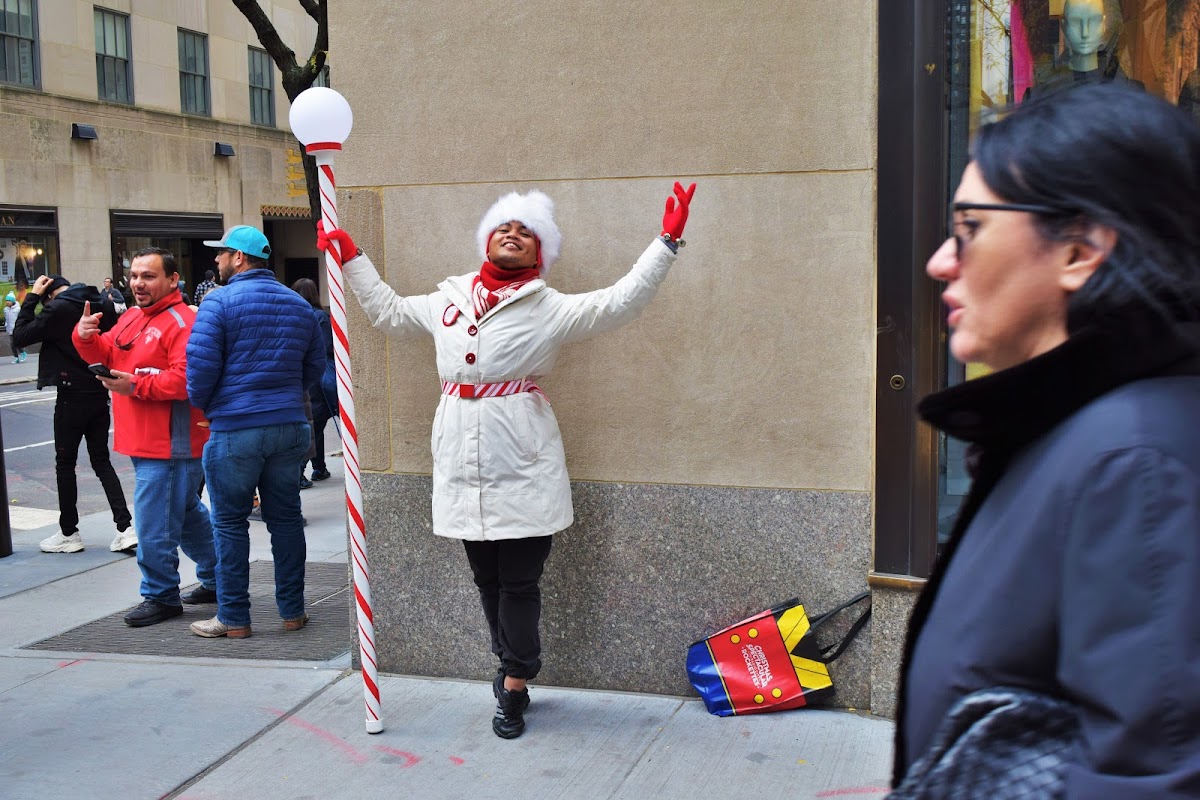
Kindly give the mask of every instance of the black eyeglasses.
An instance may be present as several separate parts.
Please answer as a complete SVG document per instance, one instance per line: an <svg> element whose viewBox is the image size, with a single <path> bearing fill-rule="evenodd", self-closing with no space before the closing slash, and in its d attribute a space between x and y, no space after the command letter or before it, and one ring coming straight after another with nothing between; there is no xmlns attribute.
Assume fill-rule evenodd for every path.
<svg viewBox="0 0 1200 800"><path fill-rule="evenodd" d="M155 314L147 319L137 333L125 343L120 342L114 338L114 347L125 352L131 350L141 336L150 324L159 314Z"/></svg>
<svg viewBox="0 0 1200 800"><path fill-rule="evenodd" d="M955 257L960 258L965 245L964 237L956 231L959 224L967 224L973 233L974 227L978 225L978 221L973 220L962 223L956 223L953 217L954 212L976 210L1025 212L1034 214L1063 216L1072 213L1058 208L1037 204L1001 203L951 203L948 224L948 228L955 243Z"/></svg>

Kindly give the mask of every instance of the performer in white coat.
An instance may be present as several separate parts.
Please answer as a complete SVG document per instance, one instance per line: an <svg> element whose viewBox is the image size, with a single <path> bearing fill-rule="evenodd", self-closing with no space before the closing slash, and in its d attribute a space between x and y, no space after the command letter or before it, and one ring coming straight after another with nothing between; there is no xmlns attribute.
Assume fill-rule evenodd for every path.
<svg viewBox="0 0 1200 800"><path fill-rule="evenodd" d="M485 214L476 232L480 257L485 260L479 270L442 281L431 295L401 297L380 279L373 265L344 230L319 231L318 248L327 250L332 239L339 242L348 283L375 327L393 334L425 333L433 336L442 397L433 422L433 533L463 540L492 637L492 650L502 663L493 684L498 703L492 730L503 738L514 738L524 731L523 713L530 700L525 683L540 671L540 579L553 535L572 524L573 514L562 439L551 405L536 383L553 368L561 346L632 322L652 299L676 258L695 185L685 189L676 181L673 196L667 199L662 235L653 241L627 274L610 287L582 294L563 294L549 287L544 278L560 253L561 241L550 198L538 191L503 195Z"/></svg>

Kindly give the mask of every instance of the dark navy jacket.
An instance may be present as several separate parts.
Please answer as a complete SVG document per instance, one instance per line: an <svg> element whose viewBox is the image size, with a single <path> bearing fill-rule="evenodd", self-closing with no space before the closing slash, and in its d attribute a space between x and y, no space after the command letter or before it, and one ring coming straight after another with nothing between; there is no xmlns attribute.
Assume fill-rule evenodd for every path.
<svg viewBox="0 0 1200 800"><path fill-rule="evenodd" d="M924 400L920 412L931 423L971 443L976 477L946 551L913 613L903 668L897 730L896 778L924 753L945 713L962 697L978 689L1006 686L1068 699L1077 708L1084 745L1067 773L1067 796L1075 799L1200 797L1200 363L1197 330L1123 318L1120 323L1083 330L1057 349L1010 369L957 386Z"/></svg>
<svg viewBox="0 0 1200 800"><path fill-rule="evenodd" d="M307 421L304 406L305 389L319 379L325 367L325 346L318 322L310 304L293 291L277 281L271 270L254 269L234 275L226 286L210 293L199 307L187 351L187 390L192 404L204 412L215 432Z"/></svg>

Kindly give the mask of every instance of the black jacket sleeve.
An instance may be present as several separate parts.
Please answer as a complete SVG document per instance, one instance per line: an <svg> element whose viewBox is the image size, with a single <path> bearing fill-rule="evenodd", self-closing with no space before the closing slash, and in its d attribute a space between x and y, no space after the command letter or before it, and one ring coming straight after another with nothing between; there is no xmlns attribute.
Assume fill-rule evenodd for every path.
<svg viewBox="0 0 1200 800"><path fill-rule="evenodd" d="M1092 800L1194 797L1200 780L1200 640L1200 580L1200 495L1196 491L1200 478L1175 458L1148 447L1112 452L1083 477L1084 492L1070 508L1070 533L1065 545L1058 675L1064 693L1077 704L1084 742L1084 760L1069 772L1067 797Z"/></svg>
<svg viewBox="0 0 1200 800"><path fill-rule="evenodd" d="M35 312L41 296L29 291L26 295L19 312L14 328L13 341L16 346L22 348L45 341L56 327L55 310L47 306L40 315Z"/></svg>

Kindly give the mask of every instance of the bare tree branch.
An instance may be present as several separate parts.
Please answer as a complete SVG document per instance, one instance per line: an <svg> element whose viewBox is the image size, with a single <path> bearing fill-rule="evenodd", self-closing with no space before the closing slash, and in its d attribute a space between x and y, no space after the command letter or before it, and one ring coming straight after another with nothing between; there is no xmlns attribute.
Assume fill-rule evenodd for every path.
<svg viewBox="0 0 1200 800"><path fill-rule="evenodd" d="M294 51L283 42L270 19L266 15L256 0L232 0L233 4L240 10L253 27L263 47L281 71L286 74L289 70L297 69L297 64Z"/></svg>
<svg viewBox="0 0 1200 800"><path fill-rule="evenodd" d="M327 59L328 41L328 23L327 0L298 0L300 5L318 24L311 56L301 64L297 62L295 52L284 43L272 22L264 12L256 0L232 0L235 7L239 9L255 30L260 43L280 70L284 90L289 100L294 100L302 92L311 87L324 68ZM303 158L311 213L313 221L320 219L321 213L318 178L313 157L305 154Z"/></svg>

